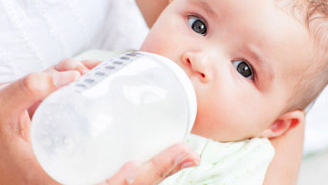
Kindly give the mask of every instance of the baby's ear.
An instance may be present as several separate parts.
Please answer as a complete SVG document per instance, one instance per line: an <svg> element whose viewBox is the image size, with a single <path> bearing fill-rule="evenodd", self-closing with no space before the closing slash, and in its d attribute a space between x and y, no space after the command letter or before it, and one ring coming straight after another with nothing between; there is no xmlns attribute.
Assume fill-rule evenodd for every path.
<svg viewBox="0 0 328 185"><path fill-rule="evenodd" d="M305 121L305 112L300 110L295 110L293 111L292 111L285 113L276 119L270 126L270 127L263 131L260 135L260 137L264 137L271 138L277 137L284 134L286 132L298 125L300 123Z"/></svg>

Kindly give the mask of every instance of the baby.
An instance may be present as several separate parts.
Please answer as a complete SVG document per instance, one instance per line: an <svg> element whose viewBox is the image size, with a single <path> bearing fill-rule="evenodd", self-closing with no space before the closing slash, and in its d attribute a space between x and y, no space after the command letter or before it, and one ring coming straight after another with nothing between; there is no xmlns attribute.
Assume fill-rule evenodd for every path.
<svg viewBox="0 0 328 185"><path fill-rule="evenodd" d="M328 83L328 21L328 0L249 0L245 1L231 0L172 0L153 26L143 44L141 50L165 56L176 62L188 75L194 86L197 95L198 111L192 133L203 137L210 138L199 150L202 157L202 161L199 167L187 169L165 180L162 184L196 184L200 183L215 184L262 184L266 169L272 157L272 148L263 146L263 152L259 153L257 148L267 143L261 139L247 140L253 138L273 138L284 134L304 120L305 109L317 96ZM208 145L214 145L212 152L224 151L221 144L228 141L228 147L239 153L236 157L232 152L220 158L235 156L235 166L238 170L221 171L209 172L214 168L219 168L226 165L231 166L231 158L229 164L221 162L216 159L204 160L202 155ZM254 168L255 180L246 181L251 175L241 178L249 169L242 171L243 165L250 167L243 158L255 151L255 160L262 155L263 159L260 163L252 165L262 166L263 173ZM231 141L237 141L238 149L231 147ZM249 141L257 143L262 143L253 148ZM196 138L197 142L191 142L199 144L203 138ZM246 148L246 155L239 155ZM201 173L207 174L202 177Z"/></svg>
<svg viewBox="0 0 328 185"><path fill-rule="evenodd" d="M201 162L199 166L185 169L163 181L160 185L210 184L244 184L262 184L267 168L271 161L274 151L268 139L279 137L304 121L305 110L328 83L328 14L328 0L246 0L171 0L150 31L140 50L157 54L167 57L175 62L186 72L193 84L197 95L198 111L192 134L187 140L193 149L201 155Z"/></svg>

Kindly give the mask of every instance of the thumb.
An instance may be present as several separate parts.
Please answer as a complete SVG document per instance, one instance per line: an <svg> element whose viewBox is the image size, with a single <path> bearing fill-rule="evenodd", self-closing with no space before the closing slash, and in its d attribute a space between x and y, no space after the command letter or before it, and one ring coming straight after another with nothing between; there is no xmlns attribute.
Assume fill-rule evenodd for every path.
<svg viewBox="0 0 328 185"><path fill-rule="evenodd" d="M190 167L199 164L200 160L198 155L190 149L190 147L184 144L177 144L171 146L151 159L145 163L141 165L134 161L126 163L118 172L104 183L99 185L116 185L120 184L146 185L158 184L160 182L165 178L170 175L184 168Z"/></svg>
<svg viewBox="0 0 328 185"><path fill-rule="evenodd" d="M67 71L63 72L58 72L48 73L44 72L32 73L21 79L14 82L6 87L0 91L0 101L2 105L5 109L5 115L16 115L18 114L32 105L36 102L43 99L51 93L60 87L68 84L78 78L80 74L76 71Z"/></svg>

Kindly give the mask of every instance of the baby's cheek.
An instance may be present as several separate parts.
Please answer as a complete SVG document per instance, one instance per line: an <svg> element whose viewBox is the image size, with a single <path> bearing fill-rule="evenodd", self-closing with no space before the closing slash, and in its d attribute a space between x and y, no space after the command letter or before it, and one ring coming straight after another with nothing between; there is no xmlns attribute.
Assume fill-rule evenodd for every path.
<svg viewBox="0 0 328 185"><path fill-rule="evenodd" d="M143 42L141 48L141 50L146 51L150 50L155 49L162 44L160 37L156 32L152 31L151 30Z"/></svg>
<svg viewBox="0 0 328 185"><path fill-rule="evenodd" d="M196 118L192 131L192 133L204 136L204 137L208 137L212 138L212 136L218 134L218 129L220 129L220 123L215 120L217 119L211 120L213 118L210 114L209 116L205 111L198 111L197 114Z"/></svg>

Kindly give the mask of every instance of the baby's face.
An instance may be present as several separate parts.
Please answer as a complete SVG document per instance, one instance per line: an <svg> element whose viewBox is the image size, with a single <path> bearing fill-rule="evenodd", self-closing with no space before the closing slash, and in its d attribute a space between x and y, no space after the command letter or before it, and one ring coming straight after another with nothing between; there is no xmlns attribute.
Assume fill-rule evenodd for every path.
<svg viewBox="0 0 328 185"><path fill-rule="evenodd" d="M308 65L311 41L305 26L276 6L272 0L174 0L165 10L153 27L140 50L159 54L167 57L176 62L188 75L194 86L197 96L198 110L196 120L192 132L204 136L217 140L224 141L237 140L261 135L282 113L292 95L292 90L297 83L297 78Z"/></svg>

